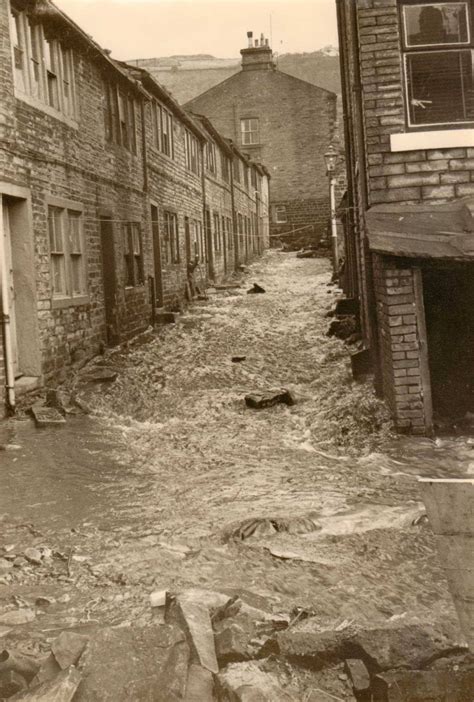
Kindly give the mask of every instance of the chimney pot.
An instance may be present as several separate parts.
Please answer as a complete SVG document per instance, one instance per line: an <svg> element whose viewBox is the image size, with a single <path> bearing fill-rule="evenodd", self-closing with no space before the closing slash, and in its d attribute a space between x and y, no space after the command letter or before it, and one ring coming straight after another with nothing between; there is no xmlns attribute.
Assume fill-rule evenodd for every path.
<svg viewBox="0 0 474 702"><path fill-rule="evenodd" d="M258 39L255 39L255 47L258 47L259 46L259 42Z"/></svg>
<svg viewBox="0 0 474 702"><path fill-rule="evenodd" d="M252 48L252 42L253 32L251 31L247 31L248 44L248 48Z"/></svg>

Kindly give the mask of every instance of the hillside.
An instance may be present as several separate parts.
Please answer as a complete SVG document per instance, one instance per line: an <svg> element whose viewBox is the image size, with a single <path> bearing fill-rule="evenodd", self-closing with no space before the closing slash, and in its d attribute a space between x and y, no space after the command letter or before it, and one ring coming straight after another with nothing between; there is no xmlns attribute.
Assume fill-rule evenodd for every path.
<svg viewBox="0 0 474 702"><path fill-rule="evenodd" d="M234 74L240 70L240 58L221 59L206 55L195 55L193 56L178 56L133 60L128 62L145 68L183 104ZM296 77L340 94L339 58L336 50L332 46L321 50L309 53L283 54L275 59L280 70Z"/></svg>

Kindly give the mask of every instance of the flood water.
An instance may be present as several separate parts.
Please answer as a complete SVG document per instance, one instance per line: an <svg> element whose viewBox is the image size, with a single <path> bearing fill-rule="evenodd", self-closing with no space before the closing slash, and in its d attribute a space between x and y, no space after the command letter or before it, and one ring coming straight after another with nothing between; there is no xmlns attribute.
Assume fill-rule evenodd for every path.
<svg viewBox="0 0 474 702"><path fill-rule="evenodd" d="M416 489L416 477L461 477L474 472L474 440L468 437L399 438L385 434L386 418L374 399L371 386L350 385L346 351L341 343L325 336L327 321L324 316L339 293L326 285L329 278L327 261L299 261L287 255L270 253L264 263L254 266L250 280L262 281L268 294L248 297L244 290L223 292L190 309L176 327L167 329L146 345L137 345L130 353L111 356L111 362L120 372L119 380L109 389L100 389L95 396L98 417L69 417L66 426L37 429L32 420L10 420L3 429L4 441L11 448L0 452L1 476L0 511L49 528L64 528L91 522L99 528L133 528L145 519L186 523L185 531L203 534L214 531L216 523L264 510L318 510L322 516L346 514L355 524L368 509L367 521L375 523L374 501L383 514L387 502L399 509L399 492L410 485L410 512L420 507ZM242 398L246 391L270 385L289 384L301 400L295 408L278 407L256 414L242 408ZM230 355L239 351L248 355L245 363L231 364ZM369 426L372 414L381 429Z"/></svg>

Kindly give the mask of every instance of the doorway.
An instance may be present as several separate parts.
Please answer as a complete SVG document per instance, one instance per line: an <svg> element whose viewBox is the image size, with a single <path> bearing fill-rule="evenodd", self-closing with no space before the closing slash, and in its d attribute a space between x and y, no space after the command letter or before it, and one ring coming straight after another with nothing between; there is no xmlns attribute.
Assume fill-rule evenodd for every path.
<svg viewBox="0 0 474 702"><path fill-rule="evenodd" d="M432 266L423 270L423 290L432 396L434 413L438 418L455 419L462 419L467 412L474 413L474 316L472 312L474 308L474 264L458 264Z"/></svg>
<svg viewBox="0 0 474 702"><path fill-rule="evenodd" d="M107 345L112 346L116 346L120 340L120 334L117 293L117 281L115 259L115 247L113 225L111 218L101 218L100 223L100 229L104 294L104 301Z"/></svg>
<svg viewBox="0 0 474 702"><path fill-rule="evenodd" d="M163 298L162 269L160 232L159 228L158 207L154 205L151 205L150 215L151 213L152 237L153 247L154 269L155 301L156 300L157 307L162 308L164 303Z"/></svg>
<svg viewBox="0 0 474 702"><path fill-rule="evenodd" d="M22 378L21 383L35 381L41 376L41 358L37 312L36 285L36 275L34 254L33 233L30 204L26 198L0 193L0 234L3 238L3 247L5 259L8 317L10 332L10 347L7 351L16 381Z"/></svg>

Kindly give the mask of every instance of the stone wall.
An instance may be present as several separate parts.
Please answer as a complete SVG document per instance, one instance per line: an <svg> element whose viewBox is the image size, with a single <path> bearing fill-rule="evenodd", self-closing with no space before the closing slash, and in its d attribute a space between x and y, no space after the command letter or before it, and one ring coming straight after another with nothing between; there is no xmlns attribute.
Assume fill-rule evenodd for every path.
<svg viewBox="0 0 474 702"><path fill-rule="evenodd" d="M275 69L242 71L189 102L186 106L194 112L204 114L209 117L220 132L230 138L255 160L263 162L269 169L271 176L272 235L282 230L275 226L274 205L284 203L287 207L287 229L310 225L307 243L313 243L324 231L325 226L320 216L320 209L328 210L328 188L324 155L329 145L337 136L337 116L336 95ZM258 145L241 145L240 119L258 117L260 139Z"/></svg>

